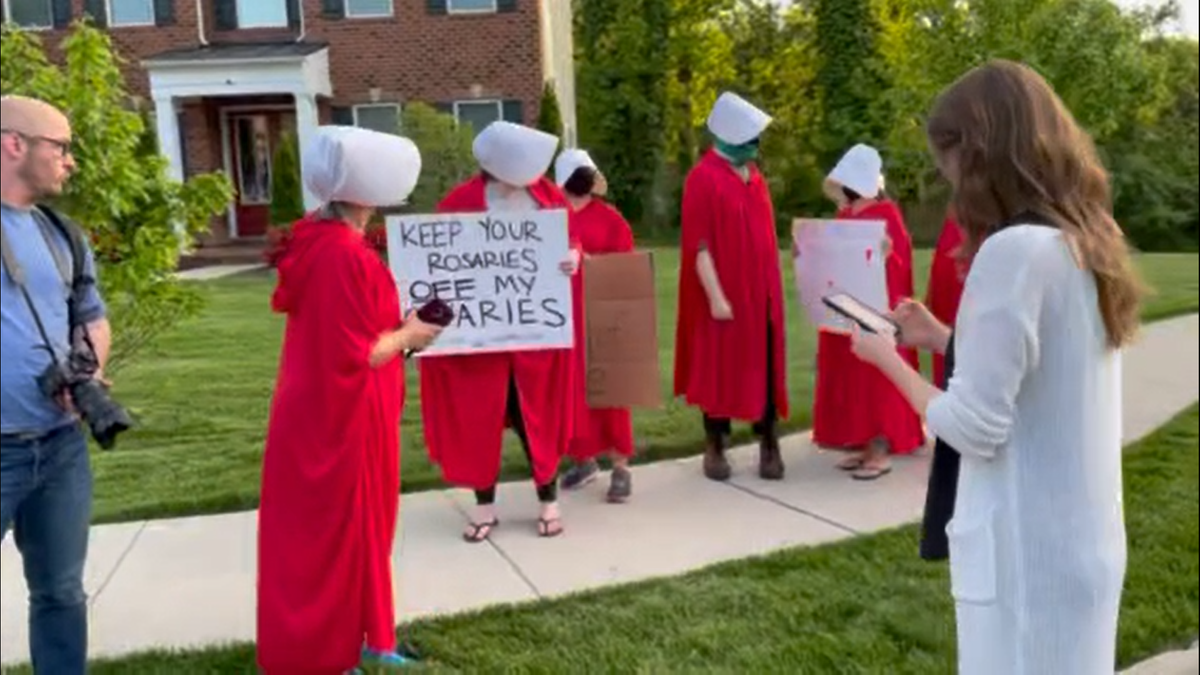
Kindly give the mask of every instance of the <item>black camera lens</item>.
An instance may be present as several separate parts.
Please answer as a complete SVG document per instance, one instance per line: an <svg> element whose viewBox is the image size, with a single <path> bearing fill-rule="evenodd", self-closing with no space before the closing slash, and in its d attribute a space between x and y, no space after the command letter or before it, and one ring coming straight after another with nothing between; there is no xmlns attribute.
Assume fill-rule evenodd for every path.
<svg viewBox="0 0 1200 675"><path fill-rule="evenodd" d="M89 426L92 436L103 450L110 450L115 446L116 438L119 434L131 428L133 423L127 411L110 397L105 387L95 380L90 378L73 384L71 388L71 394L76 408Z"/></svg>

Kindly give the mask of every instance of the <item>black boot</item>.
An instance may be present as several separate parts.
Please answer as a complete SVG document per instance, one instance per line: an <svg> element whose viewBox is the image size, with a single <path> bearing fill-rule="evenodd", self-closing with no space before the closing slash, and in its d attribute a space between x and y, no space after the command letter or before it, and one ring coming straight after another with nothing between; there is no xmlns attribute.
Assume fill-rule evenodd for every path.
<svg viewBox="0 0 1200 675"><path fill-rule="evenodd" d="M776 481L784 479L785 469L777 436L773 433L764 436L760 443L760 455L759 476L764 480Z"/></svg>
<svg viewBox="0 0 1200 675"><path fill-rule="evenodd" d="M721 482L728 481L731 476L731 467L725 455L725 440L722 434L709 434L703 462L704 475L711 480Z"/></svg>

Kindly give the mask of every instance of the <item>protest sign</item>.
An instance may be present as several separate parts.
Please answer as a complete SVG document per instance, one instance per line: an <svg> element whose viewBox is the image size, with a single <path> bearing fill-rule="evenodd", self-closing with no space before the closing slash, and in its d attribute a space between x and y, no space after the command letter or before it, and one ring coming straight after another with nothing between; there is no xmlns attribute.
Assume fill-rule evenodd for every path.
<svg viewBox="0 0 1200 675"><path fill-rule="evenodd" d="M825 305L822 298L833 293L846 293L879 312L887 314L890 310L886 274L886 260L890 247L884 221L797 219L793 226L793 260L797 288L801 305L813 325L830 330L847 332L852 328L849 321Z"/></svg>
<svg viewBox="0 0 1200 675"><path fill-rule="evenodd" d="M434 344L417 354L421 357L453 354L571 348L573 344L573 313L570 278L559 269L569 253L567 214L564 210L390 216L387 220L389 264L398 285L402 308L406 314L436 297L451 306L456 316Z"/></svg>
<svg viewBox="0 0 1200 675"><path fill-rule="evenodd" d="M584 289L586 324L587 402L593 408L661 408L662 402L657 327L658 323L653 258L650 252L639 251L592 256L584 261Z"/></svg>

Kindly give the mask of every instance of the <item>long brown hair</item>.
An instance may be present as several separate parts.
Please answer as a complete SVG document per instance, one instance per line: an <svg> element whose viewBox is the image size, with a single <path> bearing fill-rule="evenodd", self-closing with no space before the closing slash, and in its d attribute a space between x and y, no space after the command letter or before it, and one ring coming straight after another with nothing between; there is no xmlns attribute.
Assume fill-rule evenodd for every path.
<svg viewBox="0 0 1200 675"><path fill-rule="evenodd" d="M1079 125L1047 82L1028 66L998 59L970 72L941 94L930 116L927 130L931 148L942 166L957 173L949 177L956 187L952 206L966 234L963 255L973 257L987 237L1018 218L1032 213L1050 221L1067 235L1083 266L1093 273L1097 284L1099 303L1110 346L1118 349L1131 341L1137 332L1143 288L1123 232L1112 216L1109 179L1090 136Z"/></svg>

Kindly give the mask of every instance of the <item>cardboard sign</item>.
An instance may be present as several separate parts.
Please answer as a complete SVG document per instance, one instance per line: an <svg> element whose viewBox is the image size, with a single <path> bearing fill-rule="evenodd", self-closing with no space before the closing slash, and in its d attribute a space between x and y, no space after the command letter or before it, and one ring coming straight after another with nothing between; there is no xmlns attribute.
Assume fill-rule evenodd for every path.
<svg viewBox="0 0 1200 675"><path fill-rule="evenodd" d="M596 408L659 408L662 404L657 327L658 323L653 258L650 252L633 252L588 257L584 262L584 289L586 324L587 399L590 406Z"/></svg>
<svg viewBox="0 0 1200 675"><path fill-rule="evenodd" d="M403 312L418 308L437 296L454 310L454 319L433 344L416 355L421 358L452 354L573 348L574 344L573 309L570 278L558 268L570 253L566 210L460 214L399 215L387 218L389 264L397 283Z"/></svg>

